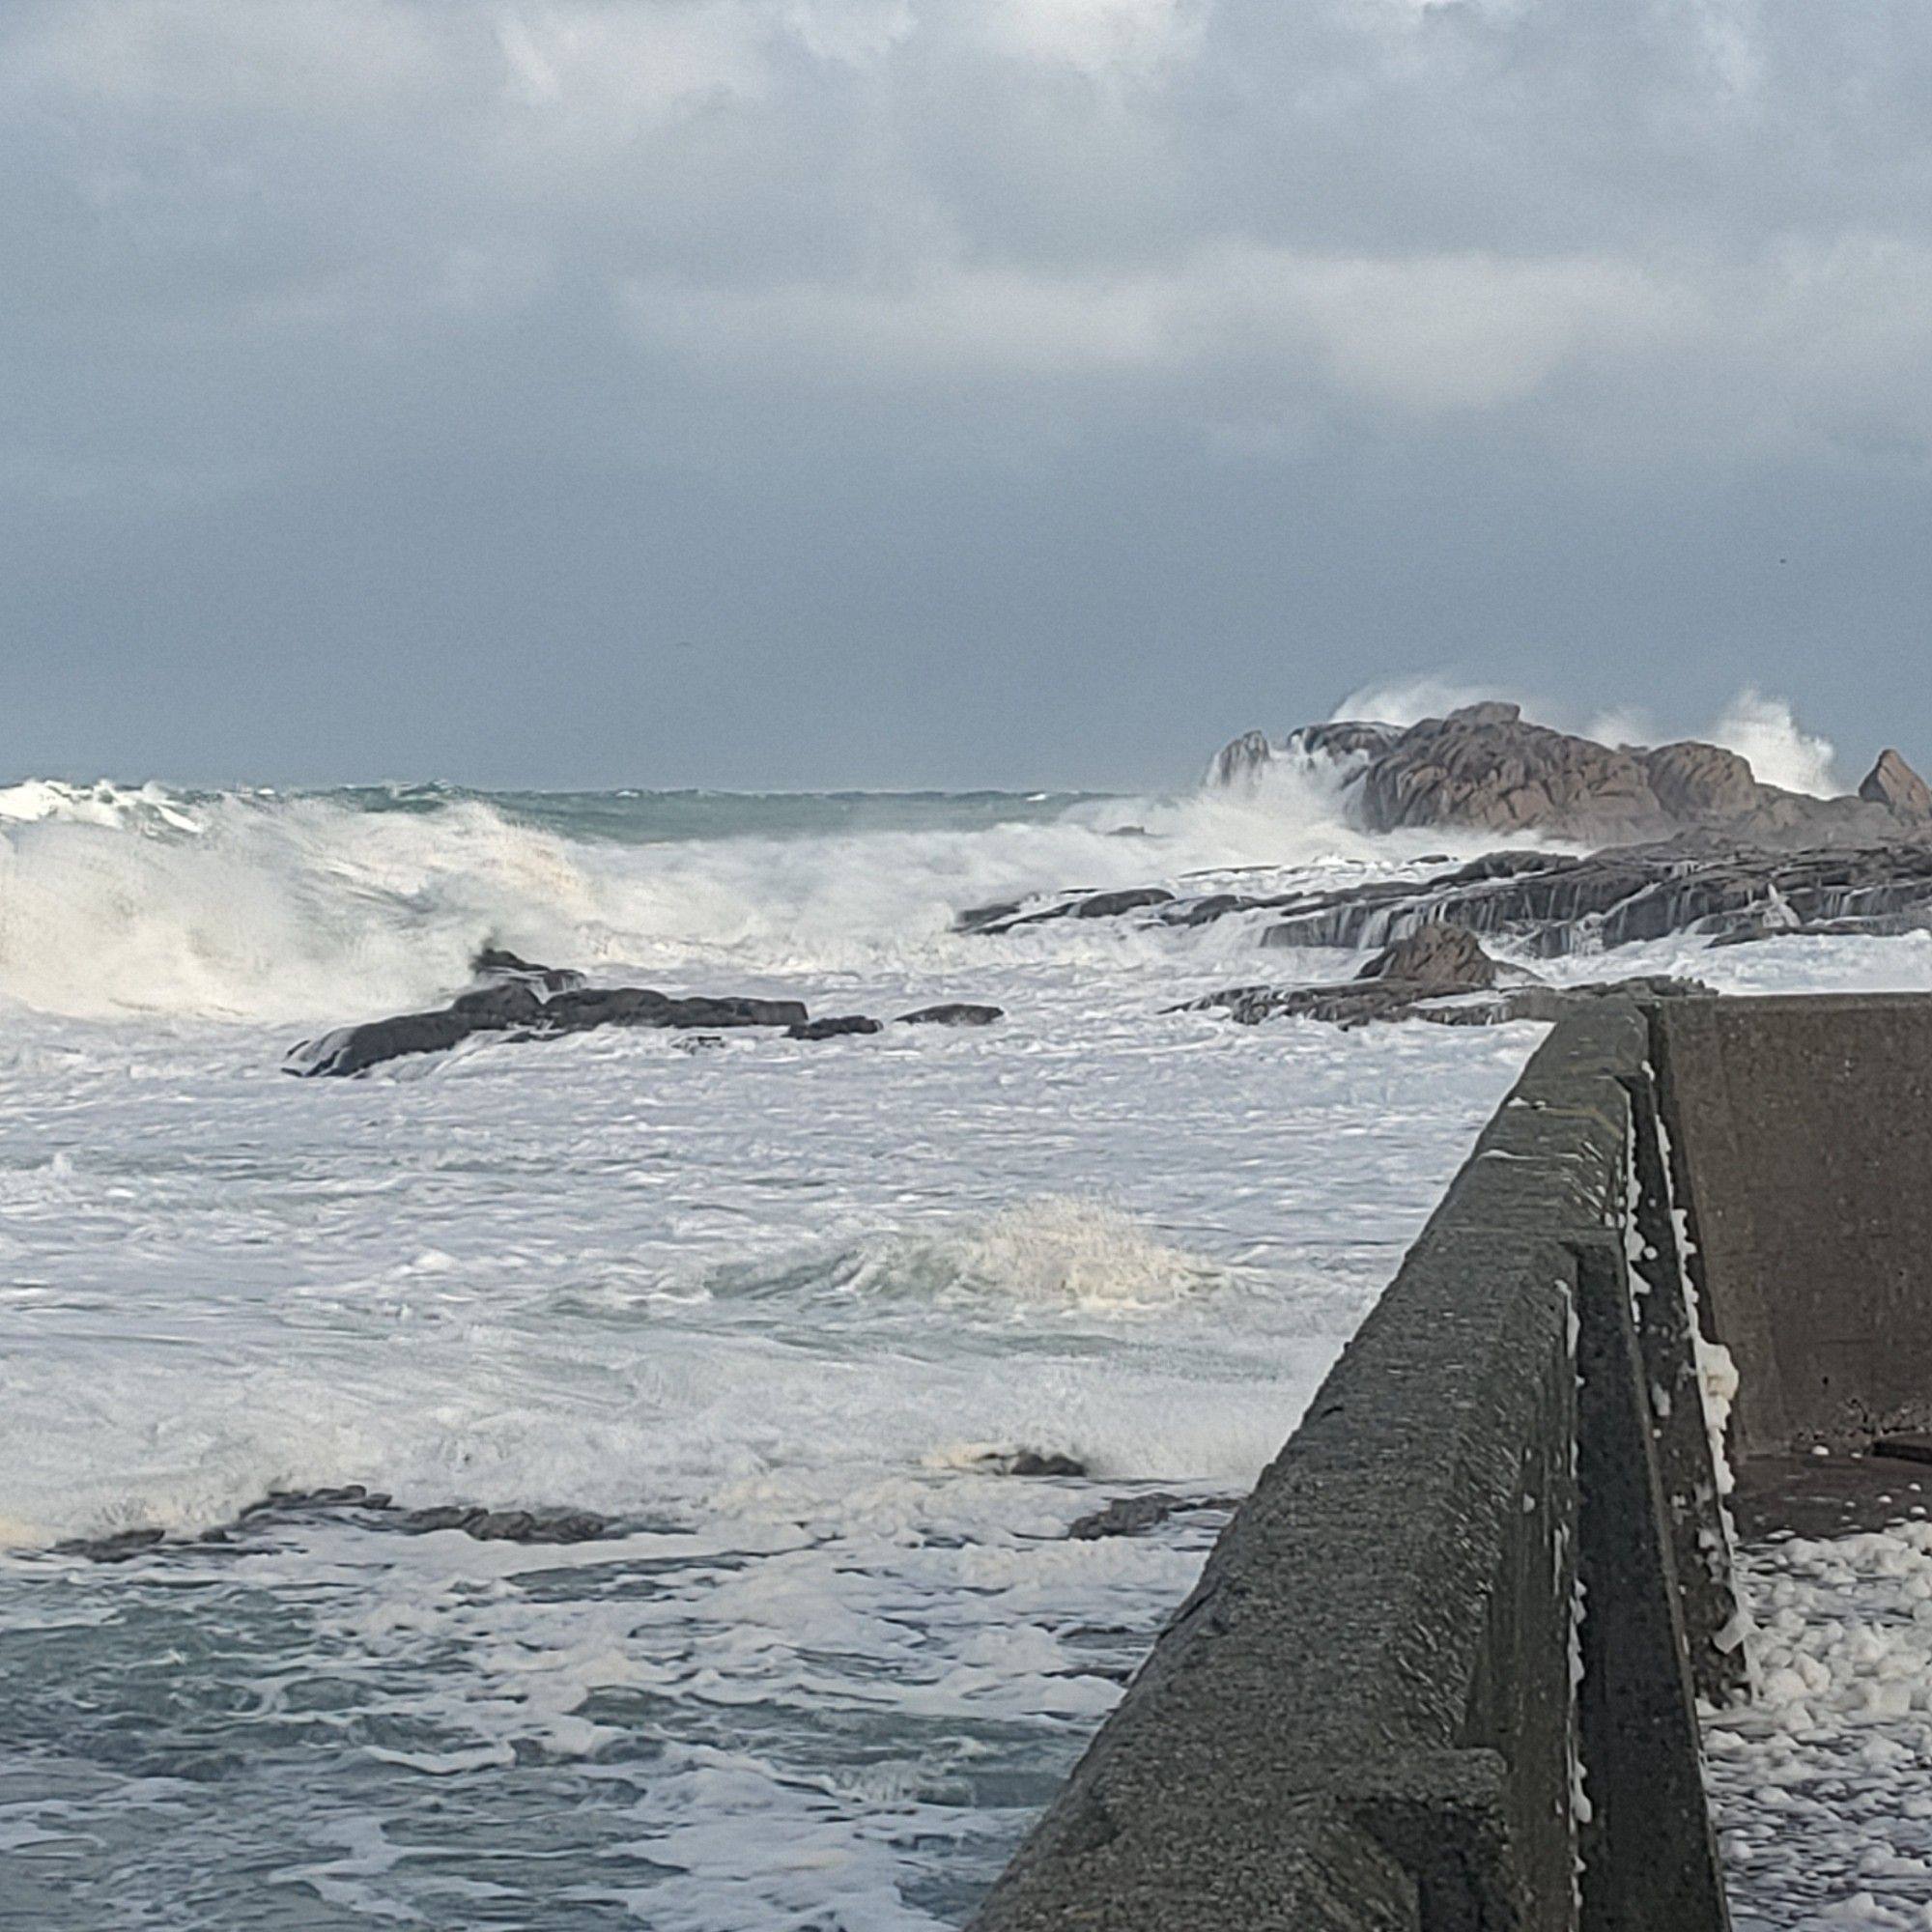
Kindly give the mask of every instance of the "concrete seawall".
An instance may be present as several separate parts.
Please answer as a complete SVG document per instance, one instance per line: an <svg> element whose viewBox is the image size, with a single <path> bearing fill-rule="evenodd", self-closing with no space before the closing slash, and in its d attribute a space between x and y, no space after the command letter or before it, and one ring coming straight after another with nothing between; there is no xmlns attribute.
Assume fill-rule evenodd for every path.
<svg viewBox="0 0 1932 1932"><path fill-rule="evenodd" d="M1932 1417L1932 1302L1916 1292L1932 1236L1919 1144L1872 1146L1932 1098L1932 1000L1676 1001L1650 1012L1618 1002L1564 1022L1540 1048L1291 1440L1233 1521L1127 1693L973 1921L977 1932L1368 1932L1722 1927L1728 1922L1703 1792L1693 1698L1739 1695L1743 1676L1728 1548L1700 1384L1698 1333L1733 1349L1744 1371L1734 1455L1829 1431L1834 1441Z"/></svg>
<svg viewBox="0 0 1932 1932"><path fill-rule="evenodd" d="M1932 998L1905 995L1697 1001L1656 1014L1659 1073L1677 1134L1678 1179L1692 1238L1690 1272L1707 1304L1708 1327L1730 1347L1741 1374L1732 1445L1740 1458L1823 1443L1850 1448L1886 1433L1932 1428Z"/></svg>

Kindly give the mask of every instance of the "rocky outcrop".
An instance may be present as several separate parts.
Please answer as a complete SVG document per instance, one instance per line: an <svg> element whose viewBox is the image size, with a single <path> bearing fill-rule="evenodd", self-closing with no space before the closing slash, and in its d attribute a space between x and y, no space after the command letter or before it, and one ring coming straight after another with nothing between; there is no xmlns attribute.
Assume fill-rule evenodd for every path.
<svg viewBox="0 0 1932 1932"><path fill-rule="evenodd" d="M1507 836L1535 833L1594 844L1660 838L1686 828L1723 829L1740 838L1797 833L1813 839L1883 838L1932 819L1932 794L1892 753L1856 797L1816 799L1761 782L1739 753L1693 740L1656 748L1614 747L1525 721L1517 705L1487 701L1401 728L1361 720L1308 726L1290 735L1279 751L1258 732L1236 741L1213 763L1212 781L1237 784L1285 752L1335 761L1361 823L1373 831L1439 827Z"/></svg>
<svg viewBox="0 0 1932 1932"><path fill-rule="evenodd" d="M1209 769L1208 782L1211 787L1226 789L1254 781L1274 758L1274 750L1264 733L1257 730L1245 734L1226 745L1216 756Z"/></svg>
<svg viewBox="0 0 1932 1932"><path fill-rule="evenodd" d="M810 1017L803 1003L729 996L675 998L655 989L578 987L545 998L523 980L460 995L447 1008L345 1027L295 1047L285 1062L285 1070L305 1077L349 1077L398 1058L445 1051L472 1037L492 1033L523 1039L549 1039L606 1026L720 1030L749 1027L790 1028L804 1026Z"/></svg>
<svg viewBox="0 0 1932 1932"><path fill-rule="evenodd" d="M1679 821L1745 818L1761 807L1763 789L1755 779L1747 759L1726 749L1695 741L1669 744L1642 754L1642 770L1660 810L1666 818Z"/></svg>
<svg viewBox="0 0 1932 1932"><path fill-rule="evenodd" d="M1327 757L1343 763L1380 755L1405 734L1403 728L1367 721L1339 721L1300 727L1289 740L1289 747L1304 755Z"/></svg>
<svg viewBox="0 0 1932 1932"><path fill-rule="evenodd" d="M1486 954L1475 935L1463 928L1439 922L1431 922L1385 949L1360 970L1357 980L1406 983L1419 989L1452 993L1475 991L1493 985L1498 978L1496 963Z"/></svg>
<svg viewBox="0 0 1932 1932"><path fill-rule="evenodd" d="M1176 895L1163 887L1148 887L1106 892L1091 895L1074 908L1075 916L1082 918L1103 918L1117 916L1121 913L1171 902Z"/></svg>
<svg viewBox="0 0 1932 1932"><path fill-rule="evenodd" d="M534 964L498 949L484 949L471 963L483 982L458 995L444 1008L345 1027L296 1046L284 1061L284 1070L304 1077L351 1077L400 1058L443 1052L478 1035L521 1040L548 1039L610 1025L677 1030L691 1046L717 1045L724 1029L780 1028L791 1038L811 1041L880 1033L884 1023L863 1014L811 1018L803 1003L730 996L675 997L648 987L589 987L578 972ZM982 1027L1004 1018L1003 1009L949 1002L904 1015L900 1023ZM1168 901L1174 895L1161 888L1092 896L1099 910L1083 910L1083 917L1107 917Z"/></svg>
<svg viewBox="0 0 1932 1932"><path fill-rule="evenodd" d="M1889 748L1882 753L1873 769L1861 783L1859 795L1861 800L1884 807L1903 817L1919 820L1932 820L1932 789L1895 750Z"/></svg>
<svg viewBox="0 0 1932 1932"><path fill-rule="evenodd" d="M1371 960L1353 980L1316 986L1240 986L1208 996L1176 1010L1224 1010L1239 1024L1253 1025L1278 1017L1314 1019L1350 1029L1378 1021L1421 1020L1453 1025L1492 1025L1520 1019L1553 1022L1580 1004L1616 996L1658 998L1711 994L1712 989L1698 981L1661 977L1644 977L1568 987L1551 986L1519 971L1513 983L1502 983L1503 972L1470 932L1438 923L1422 926Z"/></svg>
<svg viewBox="0 0 1932 1932"><path fill-rule="evenodd" d="M1138 915L1152 924L1194 926L1236 916L1253 921L1259 946L1380 949L1433 922L1455 925L1545 957L1600 951L1689 931L1719 943L1796 932L1896 933L1932 926L1932 829L1873 843L1744 845L1713 834L1685 834L1667 841L1579 854L1533 850L1498 851L1432 877L1256 895L1220 891L1170 898ZM994 935L1041 919L1066 916L1083 902L1078 897L1049 905L990 908L961 916L961 929Z"/></svg>
<svg viewBox="0 0 1932 1932"><path fill-rule="evenodd" d="M1468 828L1504 834L1573 827L1587 822L1594 827L1626 831L1653 822L1659 809L1641 766L1630 754L1521 722L1514 706L1479 706L1414 727L1369 762L1360 779L1359 795L1364 819L1371 829L1383 832L1417 826Z"/></svg>
<svg viewBox="0 0 1932 1932"><path fill-rule="evenodd" d="M565 991L584 985L584 975L572 969L561 969L531 963L507 950L488 945L475 953L470 967L480 980L492 982L506 982L520 980L547 993Z"/></svg>
<svg viewBox="0 0 1932 1932"><path fill-rule="evenodd" d="M455 1528L478 1541L504 1541L525 1544L573 1544L595 1540L611 1533L614 1526L609 1520L590 1512L572 1510L496 1510L456 1504L401 1513L396 1526L415 1535Z"/></svg>

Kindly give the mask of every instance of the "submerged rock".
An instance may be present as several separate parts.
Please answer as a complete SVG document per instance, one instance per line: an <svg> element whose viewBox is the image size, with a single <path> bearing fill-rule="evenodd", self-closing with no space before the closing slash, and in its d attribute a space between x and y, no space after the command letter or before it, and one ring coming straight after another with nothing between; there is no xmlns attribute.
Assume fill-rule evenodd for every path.
<svg viewBox="0 0 1932 1932"><path fill-rule="evenodd" d="M978 1458L975 1466L984 1473L1024 1477L1086 1477L1089 1472L1086 1463L1070 1457L1025 1448L1010 1452L992 1451Z"/></svg>
<svg viewBox="0 0 1932 1932"><path fill-rule="evenodd" d="M81 1556L97 1562L115 1562L127 1560L164 1542L166 1533L158 1528L142 1527L108 1533L98 1537L71 1539L54 1545L55 1553Z"/></svg>
<svg viewBox="0 0 1932 1932"><path fill-rule="evenodd" d="M453 1528L480 1541L504 1541L525 1544L574 1544L594 1540L611 1533L614 1525L607 1519L590 1512L563 1510L493 1510L469 1506L448 1506L409 1512L400 1518L398 1526L412 1533L424 1534Z"/></svg>
<svg viewBox="0 0 1932 1932"><path fill-rule="evenodd" d="M454 1528L482 1541L506 1541L526 1544L576 1544L617 1533L617 1522L590 1511L568 1509L494 1510L478 1505L452 1505L399 1511L388 1493L350 1485L307 1491L274 1491L244 1508L233 1521L175 1542L160 1528L138 1528L57 1544L56 1550L103 1562L121 1561L155 1548L236 1547L273 1529L320 1518L343 1520L370 1529L390 1529L417 1535Z"/></svg>
<svg viewBox="0 0 1932 1932"><path fill-rule="evenodd" d="M876 1019L861 1015L847 1015L794 1023L787 1028L787 1037L804 1040L819 1040L849 1036L874 1035L883 1031L883 1024Z"/></svg>
<svg viewBox="0 0 1932 1932"><path fill-rule="evenodd" d="M1140 1535L1162 1524L1178 1514L1200 1512L1231 1512L1239 1506L1238 1496L1185 1497L1161 1491L1115 1498L1105 1508L1075 1520L1066 1532L1068 1540L1098 1540L1111 1537Z"/></svg>
<svg viewBox="0 0 1932 1932"><path fill-rule="evenodd" d="M303 1491L270 1491L265 1497L242 1510L238 1522L268 1515L286 1516L348 1508L381 1511L390 1509L392 1500L388 1492L373 1492L358 1484Z"/></svg>
<svg viewBox="0 0 1932 1932"><path fill-rule="evenodd" d="M672 997L655 989L628 987L585 988L564 992L543 1003L532 1028L533 1035L579 1032L611 1025L679 1029L784 1028L806 1024L809 1015L803 1003L738 996Z"/></svg>

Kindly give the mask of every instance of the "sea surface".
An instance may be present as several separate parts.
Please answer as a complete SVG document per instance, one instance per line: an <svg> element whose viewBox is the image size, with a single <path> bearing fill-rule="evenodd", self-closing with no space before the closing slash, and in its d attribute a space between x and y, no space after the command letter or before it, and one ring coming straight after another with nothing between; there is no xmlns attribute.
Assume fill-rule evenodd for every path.
<svg viewBox="0 0 1932 1932"><path fill-rule="evenodd" d="M1191 1509L1146 1537L1067 1540L1080 1516L1147 1488L1222 1502L1245 1491L1287 1435L1544 1029L1238 1027L1176 1003L1241 980L1345 978L1351 954L1259 952L1250 921L1161 933L1065 920L989 940L952 930L960 909L1038 891L1210 878L1350 880L1435 869L1445 841L1367 838L1318 776L1288 768L1242 796L481 794L427 784L297 794L32 782L0 787L0 1925L50 1932L397 1926L902 1932L961 1924L1190 1584L1225 1511ZM1008 1018L984 1031L916 1027L824 1042L609 1030L543 1043L486 1040L344 1082L287 1078L284 1054L327 1026L446 1001L486 943L617 983L802 998L815 1013L891 1016L935 1001L992 1002ZM1559 964L1565 977L1679 970L1726 987L1932 986L1932 941L1776 941L1709 954L1692 939ZM597 1511L618 1526L599 1541L537 1547L400 1528L403 1512L450 1504ZM254 1504L351 1484L393 1497L391 1510ZM167 1537L108 1563L59 1546L144 1528ZM1020 1450L1078 1461L1085 1477L1000 1474Z"/></svg>

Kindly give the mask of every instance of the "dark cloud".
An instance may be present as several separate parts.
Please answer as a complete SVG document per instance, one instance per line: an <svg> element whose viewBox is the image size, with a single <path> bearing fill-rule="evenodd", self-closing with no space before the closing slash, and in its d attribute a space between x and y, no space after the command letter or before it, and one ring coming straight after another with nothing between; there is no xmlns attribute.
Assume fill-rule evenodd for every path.
<svg viewBox="0 0 1932 1932"><path fill-rule="evenodd" d="M543 782L1128 782L1183 776L1233 729L1293 722L1377 675L1436 668L1694 724L1747 679L1783 691L1851 748L1896 735L1932 751L1932 700L1918 695L1932 417L1932 23L1918 5L1740 0L15 0L0 16L0 624L12 671L0 760L17 768L307 780L389 773Z"/></svg>

